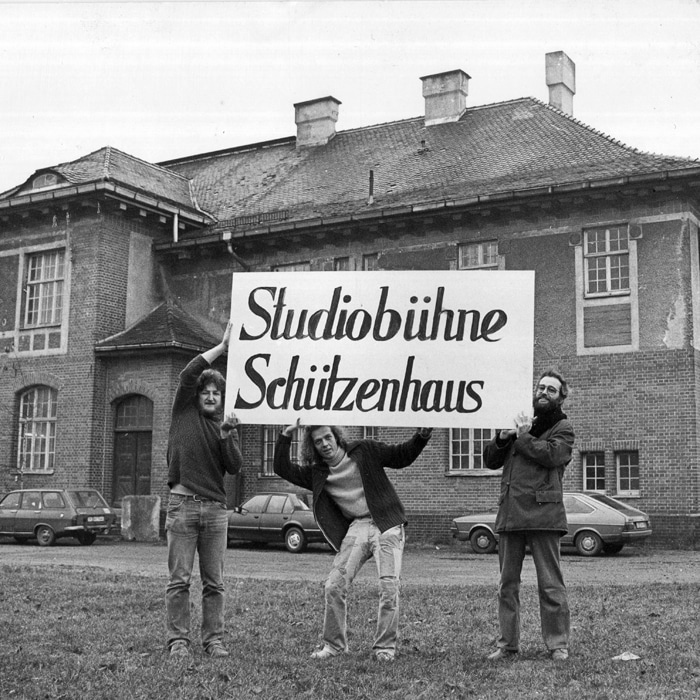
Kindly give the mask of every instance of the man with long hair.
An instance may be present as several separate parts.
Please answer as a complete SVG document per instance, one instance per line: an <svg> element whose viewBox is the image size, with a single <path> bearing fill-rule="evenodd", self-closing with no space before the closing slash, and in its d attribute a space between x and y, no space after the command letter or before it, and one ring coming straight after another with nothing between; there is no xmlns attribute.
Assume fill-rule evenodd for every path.
<svg viewBox="0 0 700 700"><path fill-rule="evenodd" d="M550 370L541 375L536 387L533 400L534 418L524 413L515 418L515 429L502 429L484 448L484 464L489 469L503 469L500 500L495 529L499 536L500 584L498 594L500 635L497 650L487 657L495 661L514 657L519 652L520 632L520 578L526 547L531 551L537 574L542 634L552 660L565 660L569 657L570 615L567 594L560 566L560 539L567 531L567 521L563 501L562 481L564 469L571 459L574 436L573 428L561 408L568 394L568 385L560 373Z"/></svg>
<svg viewBox="0 0 700 700"><path fill-rule="evenodd" d="M182 372L173 405L167 456L170 493L165 527L168 545L169 580L166 591L166 606L169 655L176 659L188 658L190 651L190 583L195 555L199 554L199 565L202 584L202 612L201 635L204 652L215 659L229 656L222 642L224 627L224 591L223 566L227 542L228 517L223 473L236 474L243 464L236 429L238 422L234 414L224 416L225 378L210 365L228 349L231 327L229 323L219 344L194 358Z"/></svg>
<svg viewBox="0 0 700 700"><path fill-rule="evenodd" d="M325 538L336 552L331 571L325 583L325 606L322 648L312 653L312 658L319 660L331 658L348 651L347 630L347 596L353 580L365 562L374 555L377 567L380 595L378 615L373 652L378 661L393 661L397 652L397 640L399 617L399 584L405 538L404 527L407 521L401 501L385 472L386 468L399 469L409 466L420 454L429 440L432 430L424 428L415 433L411 439L396 446L372 440L347 441L342 430L336 426L318 425L305 427L301 447L302 465L293 463L290 458L290 446L293 434L301 427L298 422L282 430L275 447L274 472L297 486L313 491L314 515Z"/></svg>

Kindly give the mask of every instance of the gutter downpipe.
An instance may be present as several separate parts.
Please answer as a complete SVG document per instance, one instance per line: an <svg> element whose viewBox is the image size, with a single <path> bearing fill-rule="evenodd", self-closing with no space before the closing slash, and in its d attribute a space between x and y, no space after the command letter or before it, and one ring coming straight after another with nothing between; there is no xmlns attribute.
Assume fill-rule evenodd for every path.
<svg viewBox="0 0 700 700"><path fill-rule="evenodd" d="M173 214L173 242L176 243L178 242L179 216L178 211Z"/></svg>

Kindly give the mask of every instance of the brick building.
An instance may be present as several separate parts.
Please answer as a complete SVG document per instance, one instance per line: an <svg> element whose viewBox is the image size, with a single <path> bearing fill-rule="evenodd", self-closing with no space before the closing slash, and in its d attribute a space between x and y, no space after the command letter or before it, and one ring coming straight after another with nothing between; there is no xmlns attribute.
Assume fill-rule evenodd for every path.
<svg viewBox="0 0 700 700"><path fill-rule="evenodd" d="M179 372L193 355L217 342L229 313L231 275L262 270L536 270L535 373L554 365L570 380L572 391L565 408L577 430L576 452L566 475L567 488L603 490L651 513L656 539L696 543L700 492L699 410L700 288L698 229L700 162L644 153L622 144L573 118L574 66L560 51L545 57L549 104L527 97L481 106L467 105L469 75L459 70L421 78L426 113L418 118L336 132L340 102L331 96L295 105L296 136L151 165L109 146L72 162L41 169L0 199L0 492L21 485L89 485L99 488L112 503L129 493L167 493L165 454L170 407ZM481 469L480 452L490 430L436 430L429 448L414 466L392 477L409 513L412 537L445 538L451 517L495 504L499 475ZM229 485L231 505L260 489L287 489L270 471L276 426L242 428L245 473ZM410 430L351 430L351 436L370 432L386 442L404 439Z"/></svg>

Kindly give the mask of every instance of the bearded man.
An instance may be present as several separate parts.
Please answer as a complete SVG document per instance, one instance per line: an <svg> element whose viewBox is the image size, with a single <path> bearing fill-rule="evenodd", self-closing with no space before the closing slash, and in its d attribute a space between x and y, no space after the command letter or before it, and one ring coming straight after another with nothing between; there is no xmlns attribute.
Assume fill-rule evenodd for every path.
<svg viewBox="0 0 700 700"><path fill-rule="evenodd" d="M561 407L568 394L568 385L559 373L549 370L540 377L533 398L534 419L524 413L517 416L514 429L502 429L484 448L484 465L491 469L503 469L499 507L495 527L499 537L500 583L498 593L500 634L496 650L487 657L493 661L516 657L520 649L520 578L526 547L530 548L537 574L542 635L552 660L567 660L569 655L570 615L567 594L560 566L560 538L568 531L563 499L562 479L565 467L571 459L575 431Z"/></svg>

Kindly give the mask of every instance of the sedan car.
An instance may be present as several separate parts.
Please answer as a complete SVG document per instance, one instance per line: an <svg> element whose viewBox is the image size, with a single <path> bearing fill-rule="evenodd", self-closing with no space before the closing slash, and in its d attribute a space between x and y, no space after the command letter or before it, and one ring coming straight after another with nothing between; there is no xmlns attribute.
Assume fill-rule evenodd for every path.
<svg viewBox="0 0 700 700"><path fill-rule="evenodd" d="M564 504L567 516L568 531L561 541L562 547L574 547L581 556L595 556L602 552L612 554L620 552L625 544L642 541L651 536L652 532L648 515L609 496L595 492L564 493ZM497 549L498 534L493 531L497 514L495 508L493 511L459 517L453 520L450 530L453 536L459 540L469 541L475 553L493 553Z"/></svg>
<svg viewBox="0 0 700 700"><path fill-rule="evenodd" d="M98 491L91 489L47 489L20 489L8 493L0 502L0 534L12 536L19 542L24 542L35 537L41 546L49 546L54 544L57 538L66 537L73 537L82 545L91 545L99 534L107 534L115 521L116 515Z"/></svg>
<svg viewBox="0 0 700 700"><path fill-rule="evenodd" d="M229 515L228 534L229 543L233 540L243 540L264 543L284 543L289 551L295 553L303 551L308 543L325 542L323 535L317 524L311 506L311 493L271 492L256 494L240 506L232 510Z"/></svg>

